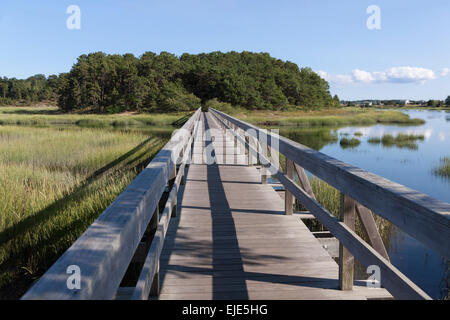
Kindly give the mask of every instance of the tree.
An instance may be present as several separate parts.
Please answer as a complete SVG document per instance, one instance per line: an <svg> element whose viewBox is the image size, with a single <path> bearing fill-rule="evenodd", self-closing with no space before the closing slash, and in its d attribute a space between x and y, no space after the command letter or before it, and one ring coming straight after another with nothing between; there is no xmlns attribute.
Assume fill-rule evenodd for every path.
<svg viewBox="0 0 450 320"><path fill-rule="evenodd" d="M445 101L445 105L448 106L450 106L450 96L448 96Z"/></svg>
<svg viewBox="0 0 450 320"><path fill-rule="evenodd" d="M76 110L102 112L119 112L131 110L165 112L183 110L191 110L212 99L249 109L268 109L279 110L287 108L323 108L339 106L339 99L330 95L328 83L309 68L300 68L294 63L273 58L267 53L235 52L215 52L192 55L184 53L180 58L165 51L158 54L147 52L138 58L131 54L120 55L97 52L81 55L68 73L46 77L42 75L36 75L25 80L11 79L0 79L0 93L3 98L28 101L57 100L61 109L65 111Z"/></svg>
<svg viewBox="0 0 450 320"><path fill-rule="evenodd" d="M333 103L334 107L340 107L341 103L340 105L340 101L337 95L334 95L333 99Z"/></svg>

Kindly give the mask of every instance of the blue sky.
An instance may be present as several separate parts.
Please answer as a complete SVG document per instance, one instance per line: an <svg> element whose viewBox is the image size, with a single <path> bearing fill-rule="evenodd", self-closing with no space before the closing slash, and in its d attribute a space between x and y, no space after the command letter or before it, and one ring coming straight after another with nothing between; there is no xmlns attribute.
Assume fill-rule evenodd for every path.
<svg viewBox="0 0 450 320"><path fill-rule="evenodd" d="M79 55L96 51L111 53L132 53L138 56L147 51L159 52L166 51L179 55L185 52L194 53L216 51L243 51L268 52L274 57L295 62L301 67L307 66L318 72L330 82L331 92L338 94L341 99L353 99L374 98L444 99L450 92L450 1L446 0L339 0L272 0L159 0L54 0L50 1L2 0L0 11L1 48L0 53L0 76L24 78L37 73L52 74L68 71ZM66 10L69 5L78 5L81 10L81 30L69 30L66 26L67 15ZM377 5L381 11L381 30L369 30L365 24L369 16L366 11L369 5Z"/></svg>

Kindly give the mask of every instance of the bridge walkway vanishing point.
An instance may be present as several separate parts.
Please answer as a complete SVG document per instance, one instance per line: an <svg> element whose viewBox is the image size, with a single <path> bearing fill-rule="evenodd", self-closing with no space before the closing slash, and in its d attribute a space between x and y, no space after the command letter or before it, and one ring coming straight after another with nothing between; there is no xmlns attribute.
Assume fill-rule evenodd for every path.
<svg viewBox="0 0 450 320"><path fill-rule="evenodd" d="M354 286L353 291L343 291L339 289L338 266L297 215L285 215L284 201L270 185L261 183L261 175L255 166L218 164L191 164L187 176L178 216L172 220L167 233L160 261L160 278L161 288L159 299L352 299L383 298L391 296L383 289L368 289L364 283ZM212 143L217 158L235 146L233 141L224 136L214 136L214 142L207 142L202 138L208 129L221 130L211 113L204 113L201 117L201 126L194 141L193 157L194 163L203 158L208 143ZM246 157L239 153L236 157Z"/></svg>
<svg viewBox="0 0 450 320"><path fill-rule="evenodd" d="M450 205L394 182L328 156L279 135L240 120L214 109L203 114L199 108L171 138L148 165L27 292L21 299L75 300L122 299L144 300L153 299L381 299L387 298L429 300L429 296L391 263L373 215L384 218L446 259L450 259ZM309 182L306 171L340 191L339 217L334 216L317 200ZM322 246L324 239L317 239L301 219L315 219L329 231L339 248L331 254L339 258L337 264ZM354 281L354 260L371 271L381 288L368 288L374 281ZM266 181L269 176L276 178L284 188L284 198ZM298 213L292 207L295 198L307 211ZM364 239L354 231L356 219L360 224ZM282 155L286 164L284 168L277 166Z"/></svg>

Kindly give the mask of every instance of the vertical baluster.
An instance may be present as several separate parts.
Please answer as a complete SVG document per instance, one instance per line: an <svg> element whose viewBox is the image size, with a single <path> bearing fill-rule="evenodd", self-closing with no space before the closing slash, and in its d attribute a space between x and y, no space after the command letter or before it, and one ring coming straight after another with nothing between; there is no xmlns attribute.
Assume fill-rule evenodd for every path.
<svg viewBox="0 0 450 320"><path fill-rule="evenodd" d="M292 215L293 213L293 195L286 188L285 193L285 214L288 215ZM293 179L294 170L294 166L293 161L289 159L286 156L286 174L288 178Z"/></svg>
<svg viewBox="0 0 450 320"><path fill-rule="evenodd" d="M263 164L261 170L261 183L263 184L267 184L267 179L269 175L269 172L262 161L259 161ZM268 155L267 149L267 145L263 143L259 143L260 151L261 155L265 157L266 159L268 158L267 153Z"/></svg>
<svg viewBox="0 0 450 320"><path fill-rule="evenodd" d="M354 266L354 257L340 242L339 247L339 284L341 290L353 290ZM350 229L355 230L355 202L353 199L342 193L341 192L340 205L340 221L344 222Z"/></svg>

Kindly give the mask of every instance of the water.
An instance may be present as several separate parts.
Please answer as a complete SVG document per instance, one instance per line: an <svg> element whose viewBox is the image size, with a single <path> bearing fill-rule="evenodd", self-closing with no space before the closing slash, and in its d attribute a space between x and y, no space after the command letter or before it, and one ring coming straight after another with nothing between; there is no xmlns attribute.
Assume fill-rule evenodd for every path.
<svg viewBox="0 0 450 320"><path fill-rule="evenodd" d="M425 125L415 126L378 125L367 127L354 127L310 129L297 129L289 128L288 137L344 162L354 165L401 184L429 195L444 202L450 203L450 180L435 175L432 169L439 164L441 157L450 156L450 113L444 111L408 110L404 112L415 118L420 118L426 121ZM390 238L389 253L392 263L433 298L440 299L446 294L446 290L448 278L446 262L440 255L398 229L394 236ZM415 149L392 147L385 147L381 144L375 145L368 142L369 137L380 137L384 134L391 134L395 136L400 133L424 135L424 141L416 141ZM364 135L354 137L361 141L360 145L354 148L342 148L336 139L345 137L351 138L358 132Z"/></svg>

